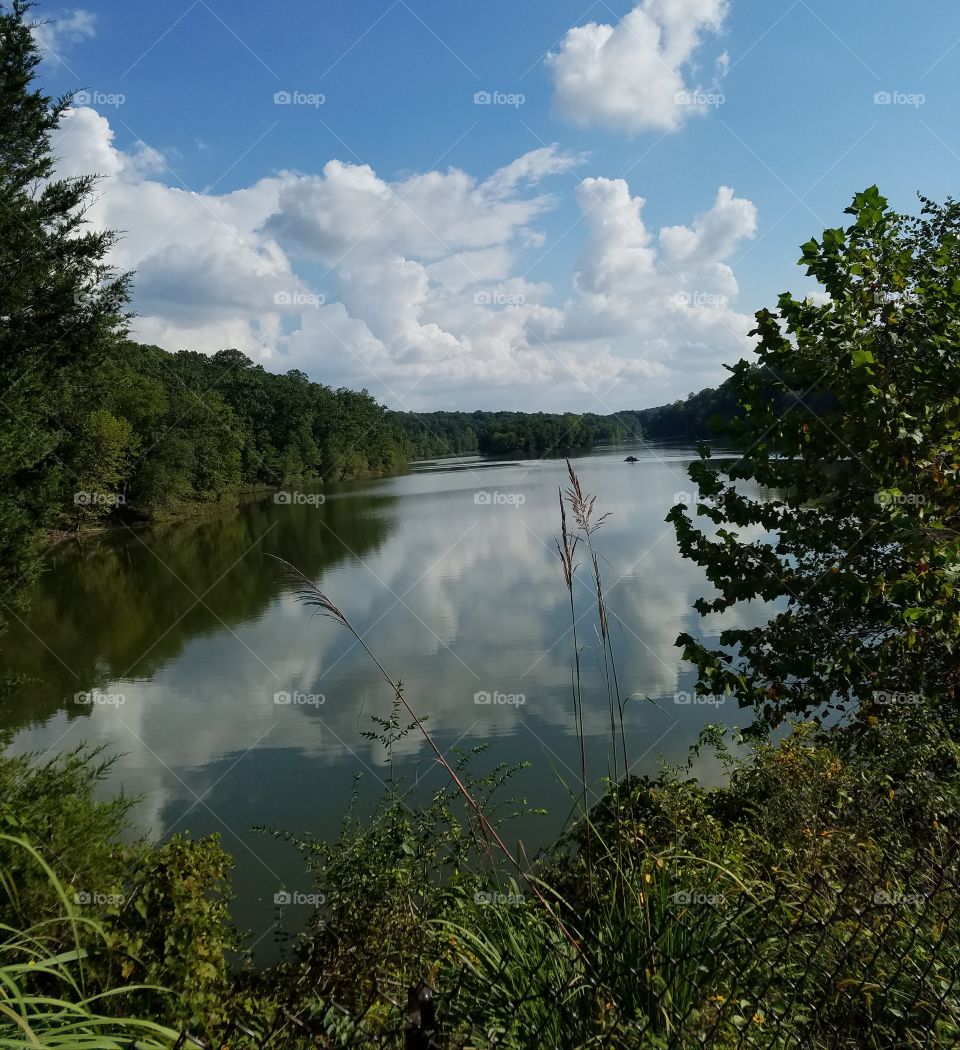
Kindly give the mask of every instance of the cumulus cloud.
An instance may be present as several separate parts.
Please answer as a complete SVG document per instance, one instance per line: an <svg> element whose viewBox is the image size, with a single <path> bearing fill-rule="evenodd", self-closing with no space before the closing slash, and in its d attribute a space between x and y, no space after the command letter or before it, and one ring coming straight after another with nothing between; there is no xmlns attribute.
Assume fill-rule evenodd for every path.
<svg viewBox="0 0 960 1050"><path fill-rule="evenodd" d="M60 58L69 47L95 35L95 15L79 8L63 15L39 22L33 29L34 37L39 47L49 56Z"/></svg>
<svg viewBox="0 0 960 1050"><path fill-rule="evenodd" d="M383 180L368 166L333 160L326 164L321 175L289 178L282 188L276 212L265 222L265 231L329 264L346 265L395 252L426 261L442 259L455 252L472 251L506 244L553 204L553 197L542 194L522 198L517 192L522 186L535 185L546 176L569 170L582 160L551 147L530 153L498 171L484 183L457 169L416 174L392 183Z"/></svg>
<svg viewBox="0 0 960 1050"><path fill-rule="evenodd" d="M119 268L135 270L135 335L170 349L191 348L211 353L233 345L273 370L302 369L313 378L335 385L365 386L394 408L514 407L606 411L669 400L676 392L719 379L719 364L748 350L749 320L732 309L739 288L729 261L740 242L755 232L754 206L723 186L712 205L689 224L650 231L643 219L644 201L622 180L586 177L575 184L583 246L566 290L525 276L540 255L541 221L559 202L557 176L571 176L588 158L552 147L531 151L482 179L456 168L386 179L367 165L332 160L318 173L283 172L227 194L197 193L175 185L161 154L142 143L120 150L108 119L83 106L67 113L55 142L61 175L97 171L104 176L90 219L98 225L125 231L112 259Z"/></svg>
<svg viewBox="0 0 960 1050"><path fill-rule="evenodd" d="M716 99L717 91L694 80L693 60L706 35L721 31L728 8L727 0L644 0L625 15L619 24L590 23L570 29L547 61L554 87L556 107L564 117L580 125L596 125L633 132L648 130L673 131L691 117L706 110ZM725 52L715 58L717 75L722 75L729 61Z"/></svg>
<svg viewBox="0 0 960 1050"><path fill-rule="evenodd" d="M722 186L711 208L695 218L691 225L666 227L655 237L643 219L644 198L632 196L628 185L623 179L587 178L580 183L577 195L588 230L587 242L576 275L577 296L568 306L563 336L578 339L601 335L611 339L628 336L634 348L634 366L644 363L657 374L671 370L707 374L713 362L737 358L749 349L751 318L736 311L733 304L740 289L727 260L741 241L755 235L757 215L754 205Z"/></svg>

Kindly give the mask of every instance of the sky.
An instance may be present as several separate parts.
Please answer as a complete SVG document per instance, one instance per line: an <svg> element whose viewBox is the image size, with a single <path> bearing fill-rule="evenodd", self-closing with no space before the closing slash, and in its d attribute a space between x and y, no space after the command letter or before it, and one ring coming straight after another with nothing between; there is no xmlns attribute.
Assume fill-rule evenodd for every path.
<svg viewBox="0 0 960 1050"><path fill-rule="evenodd" d="M110 261L135 273L133 336L173 351L237 348L272 372L296 368L331 386L364 387L394 410L509 409L606 413L661 404L722 381L726 364L750 355L752 316L784 291L814 295L816 287L797 264L802 243L843 219L854 193L875 183L899 210L916 211L916 193L940 199L956 192L960 170L960 5L953 0L908 4L892 0L598 0L489 0L482 4L437 0L275 0L86 0L80 8L41 1L35 9L43 91L77 94L54 139L60 175L101 174L90 222L123 232Z"/></svg>

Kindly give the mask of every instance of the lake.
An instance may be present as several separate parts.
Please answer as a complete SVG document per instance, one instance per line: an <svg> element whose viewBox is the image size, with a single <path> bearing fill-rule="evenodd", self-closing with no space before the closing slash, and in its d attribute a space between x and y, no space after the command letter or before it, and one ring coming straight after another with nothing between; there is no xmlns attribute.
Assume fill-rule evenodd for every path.
<svg viewBox="0 0 960 1050"><path fill-rule="evenodd" d="M569 604L554 539L560 532L558 488L567 486L564 460L504 461L465 458L418 464L403 476L293 491L283 503L270 494L247 498L237 511L145 530L121 530L55 549L23 623L14 622L3 640L5 664L28 679L4 707L3 728L13 733L14 751L64 751L86 741L120 753L109 786L144 796L134 811L140 832L159 839L181 831L218 832L235 858L235 914L261 959L272 958L273 895L281 888L311 893L294 850L253 827L261 825L335 837L359 773L363 804L375 801L391 768L379 743L362 738L372 715L388 716L392 692L347 630L299 605L276 557L287 559L315 581L352 622L446 750L491 744L477 771L502 761L533 763L513 782L516 790L549 815L524 818L513 830L531 853L553 839L567 818L580 770L571 699L572 642ZM602 554L621 688L628 695L627 730L633 773L656 773L661 761L681 763L707 723L748 721L733 705L690 703L693 675L673 643L681 630L715 639L721 618L700 619L690 606L710 589L699 568L680 559L666 512L691 485L685 470L695 455L689 448L603 448L573 459L585 490L597 494L597 511L610 515L594 539ZM589 771L599 791L611 751L609 713L595 635L596 603L586 563L575 576ZM440 780L423 740L412 733L395 746L394 765L424 799ZM764 621L770 610L757 606L737 615L740 626ZM706 759L695 768L707 780L720 771Z"/></svg>

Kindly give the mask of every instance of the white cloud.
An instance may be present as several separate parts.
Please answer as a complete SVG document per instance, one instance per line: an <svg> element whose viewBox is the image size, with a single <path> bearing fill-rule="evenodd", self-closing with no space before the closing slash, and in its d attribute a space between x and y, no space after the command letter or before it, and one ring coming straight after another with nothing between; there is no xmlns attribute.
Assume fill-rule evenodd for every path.
<svg viewBox="0 0 960 1050"><path fill-rule="evenodd" d="M39 22L33 29L34 37L38 45L47 55L60 58L70 46L95 36L95 15L80 8L66 14Z"/></svg>
<svg viewBox="0 0 960 1050"><path fill-rule="evenodd" d="M428 261L443 259L455 252L477 250L506 244L555 203L549 195L519 197L520 186L535 185L543 177L569 170L580 158L558 152L555 147L530 153L498 171L483 184L460 170L415 174L394 183L383 180L368 166L333 160L326 164L321 175L287 177L281 192L277 210L263 228L292 248L322 260L328 265L349 265L391 252Z"/></svg>
<svg viewBox="0 0 960 1050"><path fill-rule="evenodd" d="M553 81L556 105L562 116L580 125L596 125L633 132L648 130L674 130L691 117L706 110L712 101L704 97L718 92L693 80L692 61L706 34L721 31L728 8L727 0L643 0L616 25L590 23L570 29L547 62ZM725 52L716 59L718 73L722 75L729 61Z"/></svg>
<svg viewBox="0 0 960 1050"><path fill-rule="evenodd" d="M547 176L566 173L587 162L588 158L586 154L574 154L562 152L554 145L529 152L511 163L501 168L483 183L483 190L492 197L498 198L509 195L522 183L534 183Z"/></svg>
<svg viewBox="0 0 960 1050"><path fill-rule="evenodd" d="M54 143L61 175L98 171L105 176L89 218L98 225L125 231L113 257L117 267L135 270L135 336L171 349L217 350L233 345L276 371L300 368L315 379L335 385L365 386L395 408L508 407L605 411L654 403L720 378L720 363L747 351L749 320L732 308L739 287L729 261L737 246L756 229L754 205L722 186L712 206L687 225L649 231L643 219L643 205L624 180L585 177L576 188L584 244L567 293L524 276L544 238L539 222L559 201L543 181L573 172L586 158L550 147L524 155L483 180L456 169L385 179L368 166L331 160L319 174L283 172L227 194L195 193L162 180L164 157L141 142L126 151L118 148L109 121L91 108L68 112Z"/></svg>
<svg viewBox="0 0 960 1050"><path fill-rule="evenodd" d="M575 277L578 295L568 306L563 336L576 339L602 335L608 338L628 337L635 348L635 362L705 376L717 361L735 359L750 349L747 335L753 320L732 308L740 287L726 260L742 240L755 235L757 211L751 202L736 197L732 188L720 187L713 206L687 226L665 227L655 239L643 220L644 198L633 197L625 180L584 179L577 192L588 230L587 244Z"/></svg>

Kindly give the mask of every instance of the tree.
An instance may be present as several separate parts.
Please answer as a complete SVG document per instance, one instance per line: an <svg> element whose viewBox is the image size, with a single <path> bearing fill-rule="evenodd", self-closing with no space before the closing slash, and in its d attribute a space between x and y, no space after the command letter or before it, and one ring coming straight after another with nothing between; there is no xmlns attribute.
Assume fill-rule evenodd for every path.
<svg viewBox="0 0 960 1050"><path fill-rule="evenodd" d="M828 293L825 303L782 294L777 310L757 313L758 368L742 360L730 370L741 413L724 432L745 452L731 463L713 462L706 448L689 472L699 488L698 514L717 525L715 536L702 531L682 504L670 511L682 553L702 566L720 594L695 604L702 617L753 599L777 603L775 616L763 627L726 629L713 649L682 633L677 642L697 668L700 694L730 692L774 725L788 712L824 714L847 707L871 718L924 698L946 704L960 700L960 497L960 204L923 201L919 218L896 214L874 186L853 198L851 226L829 230L803 247L802 262Z"/></svg>
<svg viewBox="0 0 960 1050"><path fill-rule="evenodd" d="M43 531L56 523L76 488L68 432L92 409L85 392L88 375L122 331L128 279L115 273L104 261L115 234L86 229L84 213L96 181L95 176L57 180L49 139L70 104L70 97L53 100L34 87L40 57L28 18L31 2L16 0L0 9L0 595L5 603L34 573Z"/></svg>
<svg viewBox="0 0 960 1050"><path fill-rule="evenodd" d="M125 502L125 493L118 490L137 451L138 443L128 419L114 417L107 409L99 408L89 414L81 432L75 457L77 488L74 498L78 525L82 523L93 524L102 519L115 507Z"/></svg>

